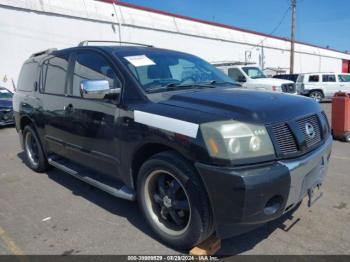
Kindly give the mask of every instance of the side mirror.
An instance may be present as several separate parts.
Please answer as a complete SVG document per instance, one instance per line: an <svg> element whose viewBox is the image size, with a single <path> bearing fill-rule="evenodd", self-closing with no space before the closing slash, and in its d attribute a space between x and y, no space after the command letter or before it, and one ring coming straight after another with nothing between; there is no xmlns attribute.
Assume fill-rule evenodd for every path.
<svg viewBox="0 0 350 262"><path fill-rule="evenodd" d="M111 90L109 86L109 82L106 80L82 80L81 83L80 88L80 92L82 97L88 99L102 99L107 95L111 93Z"/></svg>
<svg viewBox="0 0 350 262"><path fill-rule="evenodd" d="M247 81L245 76L239 76L238 78L238 82L246 82Z"/></svg>

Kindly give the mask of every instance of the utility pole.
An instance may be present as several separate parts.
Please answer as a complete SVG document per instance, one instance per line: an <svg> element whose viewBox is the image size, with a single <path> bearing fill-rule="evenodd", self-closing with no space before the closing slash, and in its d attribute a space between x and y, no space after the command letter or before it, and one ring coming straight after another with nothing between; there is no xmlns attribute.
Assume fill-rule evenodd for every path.
<svg viewBox="0 0 350 262"><path fill-rule="evenodd" d="M296 22L296 12L297 0L291 0L292 13L291 38L291 44L290 61L290 74L293 74L294 72L294 53L295 47L294 49L295 44L295 40Z"/></svg>

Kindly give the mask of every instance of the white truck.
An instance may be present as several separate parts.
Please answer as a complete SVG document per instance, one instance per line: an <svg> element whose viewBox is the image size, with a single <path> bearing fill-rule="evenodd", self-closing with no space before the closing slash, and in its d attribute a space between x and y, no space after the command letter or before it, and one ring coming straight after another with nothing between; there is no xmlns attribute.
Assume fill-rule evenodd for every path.
<svg viewBox="0 0 350 262"><path fill-rule="evenodd" d="M273 78L268 78L262 71L258 65L249 63L233 62L217 62L212 64L225 73L231 78L244 87L250 89L281 92L293 94L297 94L296 93L295 83L291 81Z"/></svg>

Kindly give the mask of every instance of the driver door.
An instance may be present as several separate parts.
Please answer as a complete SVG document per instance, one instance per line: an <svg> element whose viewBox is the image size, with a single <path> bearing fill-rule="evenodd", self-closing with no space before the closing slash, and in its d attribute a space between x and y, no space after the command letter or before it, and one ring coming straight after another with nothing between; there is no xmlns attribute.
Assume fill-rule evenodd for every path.
<svg viewBox="0 0 350 262"><path fill-rule="evenodd" d="M113 177L118 176L120 151L118 139L116 138L118 126L116 121L119 115L119 110L117 106L118 95L121 89L121 82L117 71L112 61L102 53L92 50L85 50L74 53L72 73L69 83L69 94L65 99L64 105L67 135L65 140L66 144L66 156L70 159L78 163ZM110 88L118 94L111 99L87 99L82 97L81 88L81 82L88 80L107 80Z"/></svg>

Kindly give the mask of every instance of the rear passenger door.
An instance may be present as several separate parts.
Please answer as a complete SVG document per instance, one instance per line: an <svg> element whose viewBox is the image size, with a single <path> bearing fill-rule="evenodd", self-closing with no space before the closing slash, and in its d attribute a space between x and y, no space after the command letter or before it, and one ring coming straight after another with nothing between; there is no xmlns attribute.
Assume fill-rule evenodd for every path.
<svg viewBox="0 0 350 262"><path fill-rule="evenodd" d="M81 83L85 80L107 80L111 89L120 94L121 86L120 76L109 57L98 51L86 49L74 53L72 72L69 82L69 93L64 102L65 112L65 122L68 130L65 138L66 148L66 156L73 161L108 175L113 176L118 176L119 162L119 145L117 137L118 129L117 121L119 114L119 110L117 106L118 99L115 95L112 99L87 99L82 97L81 92Z"/></svg>
<svg viewBox="0 0 350 262"><path fill-rule="evenodd" d="M56 55L48 59L42 64L40 78L40 93L38 97L41 101L42 105L41 112L41 117L40 121L43 125L44 140L48 153L55 153L60 155L64 155L64 146L63 142L66 134L66 128L64 106L64 102L66 90L67 75L69 64L69 54L63 54L59 55Z"/></svg>
<svg viewBox="0 0 350 262"><path fill-rule="evenodd" d="M326 98L328 98L333 97L334 93L335 93L340 90L340 87L338 83L337 82L335 74L323 74L322 77L322 85L324 89Z"/></svg>

